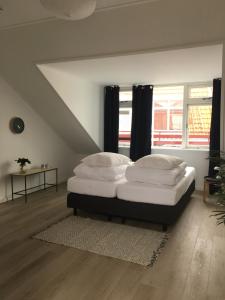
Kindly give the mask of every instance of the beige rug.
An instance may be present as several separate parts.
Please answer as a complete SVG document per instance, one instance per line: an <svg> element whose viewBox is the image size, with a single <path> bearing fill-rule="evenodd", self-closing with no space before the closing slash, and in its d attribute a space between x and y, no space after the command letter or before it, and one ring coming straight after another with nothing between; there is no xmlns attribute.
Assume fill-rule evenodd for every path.
<svg viewBox="0 0 225 300"><path fill-rule="evenodd" d="M58 223L51 226L44 231L34 236L34 238L49 242L75 248L95 253L101 255L115 258L135 263L146 266L153 266L159 255L167 240L167 235L164 233L159 231L127 225L119 224L112 222L108 222L75 216L71 216Z"/></svg>

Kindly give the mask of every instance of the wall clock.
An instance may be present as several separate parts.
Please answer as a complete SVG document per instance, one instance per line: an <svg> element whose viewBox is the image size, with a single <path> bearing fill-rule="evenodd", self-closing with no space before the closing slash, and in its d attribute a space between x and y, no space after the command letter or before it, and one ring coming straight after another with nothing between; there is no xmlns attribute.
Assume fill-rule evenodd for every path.
<svg viewBox="0 0 225 300"><path fill-rule="evenodd" d="M25 126L24 121L20 118L18 117L13 118L10 122L10 127L12 132L18 134L22 133L24 130Z"/></svg>

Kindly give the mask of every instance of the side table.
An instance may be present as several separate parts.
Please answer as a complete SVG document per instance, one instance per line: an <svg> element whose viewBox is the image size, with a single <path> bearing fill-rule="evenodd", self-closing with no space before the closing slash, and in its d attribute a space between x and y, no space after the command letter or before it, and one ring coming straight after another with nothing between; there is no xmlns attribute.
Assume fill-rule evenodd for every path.
<svg viewBox="0 0 225 300"><path fill-rule="evenodd" d="M205 176L204 179L204 185L203 198L203 202L207 203L206 202L206 200L209 195L209 192L210 186L219 187L220 187L221 183L221 180L211 177L207 176Z"/></svg>
<svg viewBox="0 0 225 300"><path fill-rule="evenodd" d="M14 195L18 195L25 196L25 203L27 203L28 197L28 191L39 187L43 187L42 190L45 190L49 188L54 187L55 187L57 192L58 188L58 168L37 168L33 169L30 169L23 172L17 172L10 174L11 179L12 199L13 201L14 199ZM29 176L33 176L38 174L43 174L44 183L36 186L30 187L28 189L27 184L27 179ZM14 192L14 178L17 177L24 178L24 189L16 192ZM46 182L46 173L51 171L55 172L55 182L54 184Z"/></svg>

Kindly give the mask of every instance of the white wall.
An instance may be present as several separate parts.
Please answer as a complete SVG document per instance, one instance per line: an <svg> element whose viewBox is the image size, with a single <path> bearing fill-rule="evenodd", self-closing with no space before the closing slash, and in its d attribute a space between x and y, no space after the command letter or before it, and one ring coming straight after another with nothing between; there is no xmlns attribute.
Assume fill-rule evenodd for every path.
<svg viewBox="0 0 225 300"><path fill-rule="evenodd" d="M105 85L118 84L124 86L132 86L134 83L139 84L150 83L154 85L190 82L206 82L210 81L214 78L220 77L222 72L222 55L223 49L222 44L189 48L164 51L160 51L137 54L117 56L77 60L72 60L47 64L45 66L54 70L60 70L86 79L97 84Z"/></svg>
<svg viewBox="0 0 225 300"><path fill-rule="evenodd" d="M27 103L23 101L19 95L0 77L0 203L11 198L11 190L8 173L19 169L18 165L13 161L19 157L28 157L32 162L32 167L39 166L43 163L48 163L50 166L59 167L59 181L62 182L72 175L73 168L79 160L80 156L74 153L65 143L43 120L37 113L35 113ZM11 118L16 116L21 117L25 123L25 131L21 134L13 134L9 128L9 122ZM31 180L30 184L37 182L37 178ZM23 187L20 183L15 188L20 188Z"/></svg>
<svg viewBox="0 0 225 300"><path fill-rule="evenodd" d="M103 149L103 113L104 103L103 101L104 97L103 90L102 86L98 85L76 75L61 69L60 64L56 66L46 65L39 65L38 67L43 74L61 98L76 117L84 128L100 149Z"/></svg>
<svg viewBox="0 0 225 300"><path fill-rule="evenodd" d="M177 149L161 149L155 148L153 149L152 150L152 154L163 154L174 155L182 158L187 162L189 166L191 166L195 167L196 171L196 189L199 190L203 190L203 188L204 176L208 175L208 169L209 163L207 159L208 155L208 151L203 150ZM120 148L119 152L122 154L129 156L129 148Z"/></svg>

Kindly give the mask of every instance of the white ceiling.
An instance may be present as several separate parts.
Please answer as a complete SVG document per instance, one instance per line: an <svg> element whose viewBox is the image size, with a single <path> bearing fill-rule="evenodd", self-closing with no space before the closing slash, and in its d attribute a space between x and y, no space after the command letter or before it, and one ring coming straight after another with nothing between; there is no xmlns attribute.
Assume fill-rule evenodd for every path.
<svg viewBox="0 0 225 300"><path fill-rule="evenodd" d="M155 53L150 53L94 59L45 64L44 66L55 69L59 71L70 73L77 77L80 77L98 84L118 84L122 85L143 84L147 83L156 84L182 83L187 82L192 82L209 81L215 78L222 76L222 45L212 45L214 46L209 46L159 52Z"/></svg>
<svg viewBox="0 0 225 300"><path fill-rule="evenodd" d="M28 25L34 23L47 21L55 19L53 15L49 14L41 5L39 0L0 0L0 8L4 9L0 13L0 29L17 26L21 26ZM102 10L115 8L119 7L145 3L145 2L149 2L160 1L158 0L97 0L97 7L96 11L100 11Z"/></svg>

